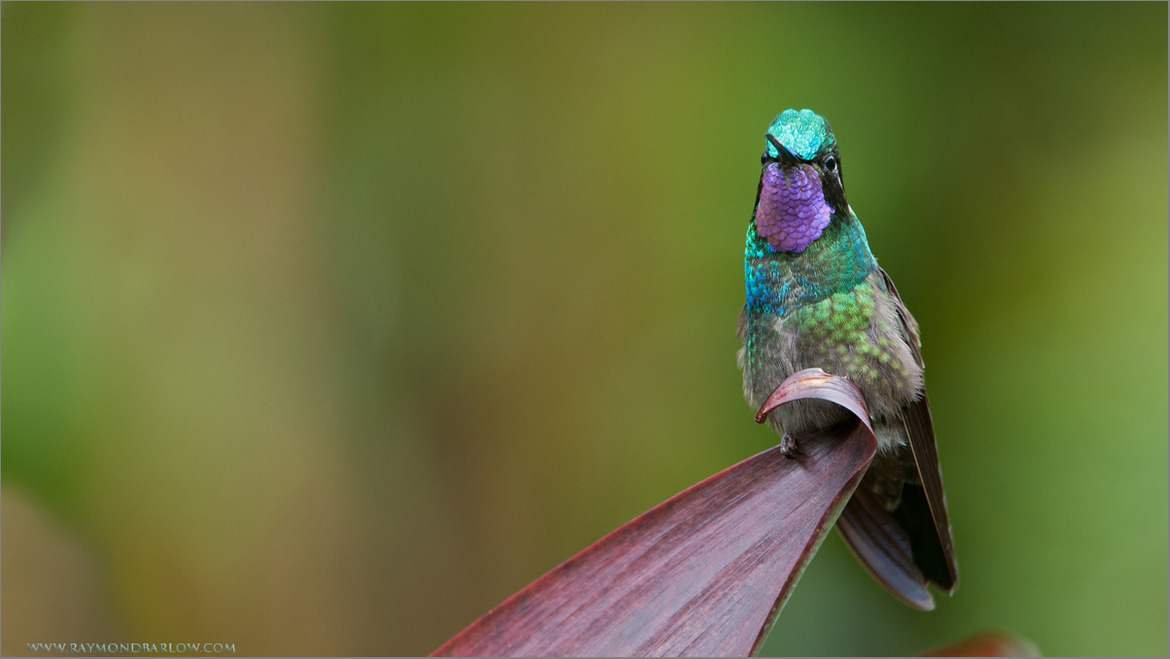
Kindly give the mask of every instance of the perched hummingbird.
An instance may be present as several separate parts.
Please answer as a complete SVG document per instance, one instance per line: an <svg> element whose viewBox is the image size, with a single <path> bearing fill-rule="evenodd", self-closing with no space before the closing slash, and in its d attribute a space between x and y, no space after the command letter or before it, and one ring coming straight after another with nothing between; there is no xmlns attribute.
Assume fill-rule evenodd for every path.
<svg viewBox="0 0 1170 659"><path fill-rule="evenodd" d="M768 127L756 202L747 232L745 256L746 304L739 319L739 334L744 346L738 355L747 401L757 410L787 376L813 366L853 381L864 394L879 448L867 472L838 520L837 528L860 561L884 587L907 604L927 611L935 606L926 582L952 594L958 578L924 379L917 323L903 304L893 283L871 253L864 229L847 202L836 139L826 120L812 111L786 109ZM799 438L804 434L854 421L844 409L822 400L798 400L773 411L768 420L782 436L781 449L792 459L800 455Z"/></svg>

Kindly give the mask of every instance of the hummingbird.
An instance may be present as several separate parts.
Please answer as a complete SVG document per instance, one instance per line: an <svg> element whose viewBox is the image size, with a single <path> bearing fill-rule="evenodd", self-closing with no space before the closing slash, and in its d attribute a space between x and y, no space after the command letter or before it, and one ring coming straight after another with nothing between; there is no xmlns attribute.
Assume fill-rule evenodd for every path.
<svg viewBox="0 0 1170 659"><path fill-rule="evenodd" d="M746 236L745 263L746 303L739 318L738 333L743 346L738 355L747 402L757 410L784 378L812 366L852 381L864 394L879 449L837 523L837 529L855 555L877 581L904 603L926 611L935 607L927 582L952 595L958 577L924 375L917 322L904 305L889 275L876 263L860 221L847 202L837 140L826 119L810 110L786 110L775 118L767 130L755 205ZM788 458L801 459L800 436L855 421L849 412L825 400L798 400L774 410L767 420L782 437L780 447Z"/></svg>

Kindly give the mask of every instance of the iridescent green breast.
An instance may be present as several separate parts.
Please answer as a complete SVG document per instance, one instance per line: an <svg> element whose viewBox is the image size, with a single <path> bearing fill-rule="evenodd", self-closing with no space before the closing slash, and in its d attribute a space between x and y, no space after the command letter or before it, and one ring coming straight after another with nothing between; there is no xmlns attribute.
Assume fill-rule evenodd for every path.
<svg viewBox="0 0 1170 659"><path fill-rule="evenodd" d="M784 322L785 327L797 334L796 349L811 363L836 365L842 372L837 373L853 380L863 386L894 375L903 378L908 376L898 329L888 314L878 312L879 303L877 296L886 294L875 289L872 276L850 290L836 292L822 300L795 309Z"/></svg>

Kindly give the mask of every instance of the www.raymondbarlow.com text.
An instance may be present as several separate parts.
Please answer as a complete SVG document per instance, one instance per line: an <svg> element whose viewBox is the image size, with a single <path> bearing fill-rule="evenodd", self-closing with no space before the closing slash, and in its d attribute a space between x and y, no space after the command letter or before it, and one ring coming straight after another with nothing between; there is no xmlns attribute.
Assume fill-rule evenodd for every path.
<svg viewBox="0 0 1170 659"><path fill-rule="evenodd" d="M209 654L236 653L234 643L122 643L80 643L42 642L40 643L25 643L30 653L61 654L137 654L142 653L159 654L163 653L184 654L194 654L198 653Z"/></svg>

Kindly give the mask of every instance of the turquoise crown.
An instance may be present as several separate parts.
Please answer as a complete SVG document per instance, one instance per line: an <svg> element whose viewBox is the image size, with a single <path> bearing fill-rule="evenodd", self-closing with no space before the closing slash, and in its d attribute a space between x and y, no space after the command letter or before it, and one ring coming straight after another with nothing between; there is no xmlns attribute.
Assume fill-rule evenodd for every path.
<svg viewBox="0 0 1170 659"><path fill-rule="evenodd" d="M835 137L826 120L811 110L805 109L798 111L788 108L774 119L767 130L794 155L803 160L811 160L824 149L831 149L836 143ZM765 153L767 157L776 158L780 155L774 146L766 140Z"/></svg>

